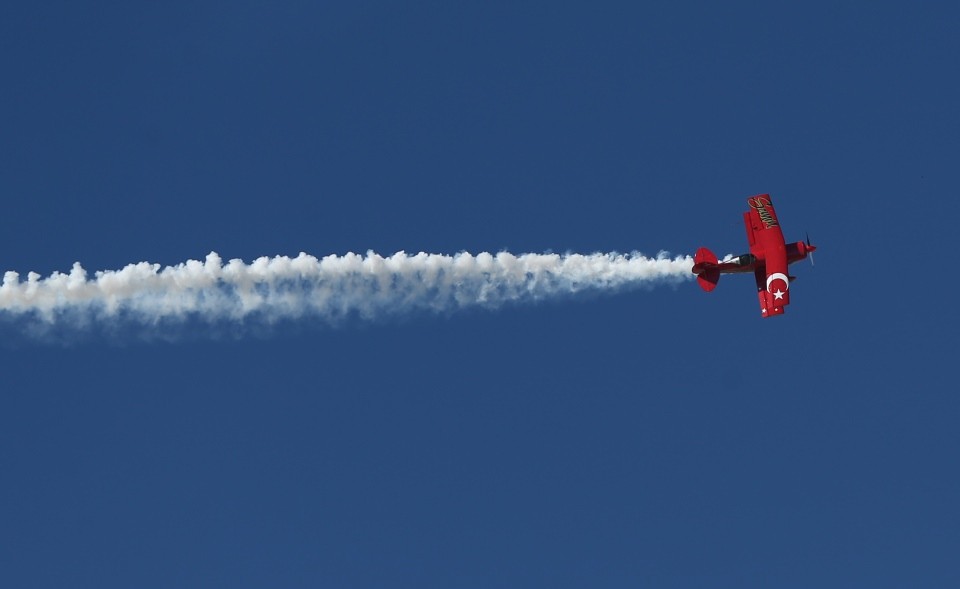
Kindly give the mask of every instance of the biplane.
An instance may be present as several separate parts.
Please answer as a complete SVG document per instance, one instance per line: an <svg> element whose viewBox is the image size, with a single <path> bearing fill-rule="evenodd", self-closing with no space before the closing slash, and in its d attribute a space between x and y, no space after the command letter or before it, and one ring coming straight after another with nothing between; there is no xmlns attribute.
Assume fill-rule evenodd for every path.
<svg viewBox="0 0 960 589"><path fill-rule="evenodd" d="M805 241L786 243L771 199L767 193L747 198L748 211L743 214L749 248L749 253L719 261L716 255L704 246L695 252L693 271L699 284L708 293L715 289L722 273L754 273L762 316L767 317L784 314L784 306L790 303L790 282L796 278L788 274L788 265L810 256L812 261L812 252L817 248L810 244L809 235Z"/></svg>

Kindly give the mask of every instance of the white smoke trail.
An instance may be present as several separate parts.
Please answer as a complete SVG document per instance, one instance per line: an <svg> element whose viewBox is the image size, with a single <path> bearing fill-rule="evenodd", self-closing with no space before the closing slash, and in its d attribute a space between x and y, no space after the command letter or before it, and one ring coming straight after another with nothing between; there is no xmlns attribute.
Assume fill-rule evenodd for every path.
<svg viewBox="0 0 960 589"><path fill-rule="evenodd" d="M612 291L692 278L692 260L688 255L671 259L664 253L653 259L637 254L598 253L589 255L459 253L455 255L397 253L386 258L369 251L365 256L349 253L343 256L330 255L321 259L302 253L296 257L262 257L249 264L235 258L224 264L216 253L210 253L203 262L195 260L169 267L143 262L115 270L96 272L91 279L78 262L68 274L56 272L45 278L31 271L23 281L17 272L5 272L0 290L0 316L27 316L44 324L120 320L147 324L192 319L209 322L256 320L270 323L278 320L314 317L329 322L356 315L366 320L418 310L446 312L469 307L495 308L510 302L535 301L587 291Z"/></svg>

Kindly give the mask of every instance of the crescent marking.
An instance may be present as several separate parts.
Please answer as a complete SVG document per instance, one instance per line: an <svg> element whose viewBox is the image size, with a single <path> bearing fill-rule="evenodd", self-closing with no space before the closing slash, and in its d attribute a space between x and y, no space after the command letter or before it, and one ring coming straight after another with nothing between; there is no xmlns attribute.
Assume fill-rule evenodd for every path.
<svg viewBox="0 0 960 589"><path fill-rule="evenodd" d="M771 274L767 278L767 291L770 292L771 283L776 280L782 280L786 285L786 290L789 290L789 280L787 276L783 273L778 273Z"/></svg>

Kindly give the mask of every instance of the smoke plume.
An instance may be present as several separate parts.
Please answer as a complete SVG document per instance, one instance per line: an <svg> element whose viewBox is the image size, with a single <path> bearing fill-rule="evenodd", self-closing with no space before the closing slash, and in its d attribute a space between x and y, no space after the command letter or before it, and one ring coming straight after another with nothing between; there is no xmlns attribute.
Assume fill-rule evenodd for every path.
<svg viewBox="0 0 960 589"><path fill-rule="evenodd" d="M369 251L365 256L351 253L319 258L303 253L295 257L262 257L248 264L236 258L225 263L213 252L202 261L192 260L170 267L141 261L118 270L98 271L92 276L77 262L69 273L56 272L45 278L31 271L24 280L17 272L5 272L0 290L0 316L27 317L42 324L130 321L147 325L188 319L211 323L256 321L269 323L286 319L314 318L331 323L353 316L368 320L418 311L445 313L469 307L497 308L505 304L531 302L581 293L633 289L691 278L692 259L688 256L670 258L664 253L653 259L634 253L557 254L461 253L453 255L397 253L386 258Z"/></svg>

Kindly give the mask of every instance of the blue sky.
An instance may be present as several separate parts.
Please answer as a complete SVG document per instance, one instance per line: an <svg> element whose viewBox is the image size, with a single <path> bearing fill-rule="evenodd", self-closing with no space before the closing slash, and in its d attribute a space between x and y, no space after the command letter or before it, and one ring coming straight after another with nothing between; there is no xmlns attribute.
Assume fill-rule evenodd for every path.
<svg viewBox="0 0 960 589"><path fill-rule="evenodd" d="M53 342L31 338L21 320L0 320L0 583L13 587L584 587L945 587L959 583L960 517L954 370L956 313L949 300L959 145L958 10L951 3L678 3L174 2L157 4L104 2L11 4L0 9L0 193L3 199L2 269L29 272L111 269L144 260L167 265L217 252L225 258L357 252L691 252L703 244L722 254L746 251L741 215L747 195L771 193L788 241L812 234L818 265L798 267L786 316L762 321L750 278L726 276L710 295L689 284L440 315L422 313L331 328L311 320L276 327L185 325L175 338L152 338L127 325L92 326Z"/></svg>

